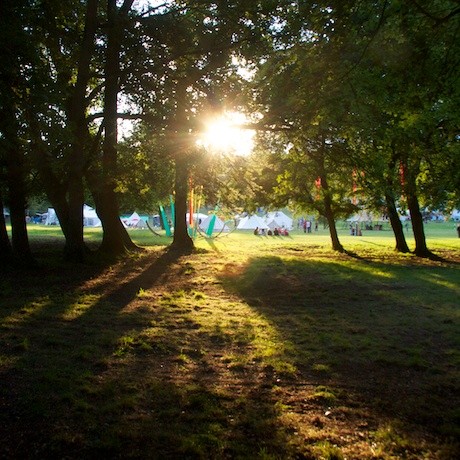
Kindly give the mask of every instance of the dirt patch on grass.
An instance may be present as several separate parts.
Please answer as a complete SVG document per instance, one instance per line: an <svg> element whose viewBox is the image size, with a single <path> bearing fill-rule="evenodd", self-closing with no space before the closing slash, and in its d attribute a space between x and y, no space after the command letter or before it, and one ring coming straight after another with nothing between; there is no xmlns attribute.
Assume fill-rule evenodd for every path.
<svg viewBox="0 0 460 460"><path fill-rule="evenodd" d="M306 252L301 246L284 250L232 255L203 251L184 257L160 250L150 250L108 267L80 266L77 274L71 266L51 266L40 273L8 273L3 279L5 305L0 312L1 328L0 453L7 458L41 458L48 456L67 458L111 457L116 458L250 458L457 459L459 390L458 307L455 303L458 254L449 254L451 262L444 263L399 257L383 260L376 251L361 260L331 253Z"/></svg>

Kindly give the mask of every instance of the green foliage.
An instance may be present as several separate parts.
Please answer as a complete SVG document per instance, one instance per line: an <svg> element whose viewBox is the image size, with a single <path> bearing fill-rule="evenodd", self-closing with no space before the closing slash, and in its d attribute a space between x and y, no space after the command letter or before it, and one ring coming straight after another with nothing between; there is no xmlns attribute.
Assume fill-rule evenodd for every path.
<svg viewBox="0 0 460 460"><path fill-rule="evenodd" d="M122 210L154 213L158 213L158 204L167 202L172 191L173 177L173 166L159 139L149 132L146 126L140 125L129 138L120 143L119 150L119 160L120 172L117 182L117 191L120 197L120 206Z"/></svg>

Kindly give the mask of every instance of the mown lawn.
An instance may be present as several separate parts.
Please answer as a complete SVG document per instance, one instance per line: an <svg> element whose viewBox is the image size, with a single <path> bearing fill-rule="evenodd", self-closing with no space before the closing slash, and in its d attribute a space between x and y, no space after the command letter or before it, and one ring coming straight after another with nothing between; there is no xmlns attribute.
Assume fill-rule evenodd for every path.
<svg viewBox="0 0 460 460"><path fill-rule="evenodd" d="M56 229L31 229L31 241L42 267L25 272L5 271L1 278L0 329L0 458L98 458L383 459L457 459L459 454L460 408L460 243L453 224L427 224L428 246L445 261L420 260L411 255L394 254L391 232L365 232L362 237L350 237L346 225L339 229L342 241L353 256L330 252L327 231L276 238L237 233L211 240L198 239L195 253L185 256L166 251L168 240L137 229L131 235L146 250L106 267L96 262L79 266L65 264L51 248L61 248L62 238ZM100 231L87 232L88 240L97 243Z"/></svg>

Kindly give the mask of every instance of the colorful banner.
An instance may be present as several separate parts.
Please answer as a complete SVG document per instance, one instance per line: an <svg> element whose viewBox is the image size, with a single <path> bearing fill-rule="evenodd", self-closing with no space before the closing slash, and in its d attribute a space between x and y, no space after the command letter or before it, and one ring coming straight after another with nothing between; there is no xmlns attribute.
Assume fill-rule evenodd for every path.
<svg viewBox="0 0 460 460"><path fill-rule="evenodd" d="M214 214L211 218L207 231L206 230L206 235L209 237L211 237L215 226L216 220L216 215Z"/></svg>
<svg viewBox="0 0 460 460"><path fill-rule="evenodd" d="M175 207L173 197L174 196L170 195L171 213L171 217L172 225L175 226Z"/></svg>
<svg viewBox="0 0 460 460"><path fill-rule="evenodd" d="M160 206L160 213L165 231L167 236L171 236L171 231L167 218L165 211L163 207L164 206Z"/></svg>

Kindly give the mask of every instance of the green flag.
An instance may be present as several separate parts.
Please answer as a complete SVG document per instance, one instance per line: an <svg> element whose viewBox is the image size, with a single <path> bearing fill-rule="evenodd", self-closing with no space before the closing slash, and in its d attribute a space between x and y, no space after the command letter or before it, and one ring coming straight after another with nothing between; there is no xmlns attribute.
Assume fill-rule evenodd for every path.
<svg viewBox="0 0 460 460"><path fill-rule="evenodd" d="M171 236L171 231L163 206L160 206L160 213L162 218L164 229L165 227L166 234L167 236Z"/></svg>
<svg viewBox="0 0 460 460"><path fill-rule="evenodd" d="M217 216L214 214L211 218L208 228L206 232L206 234L208 237L212 236L213 231L215 226Z"/></svg>

